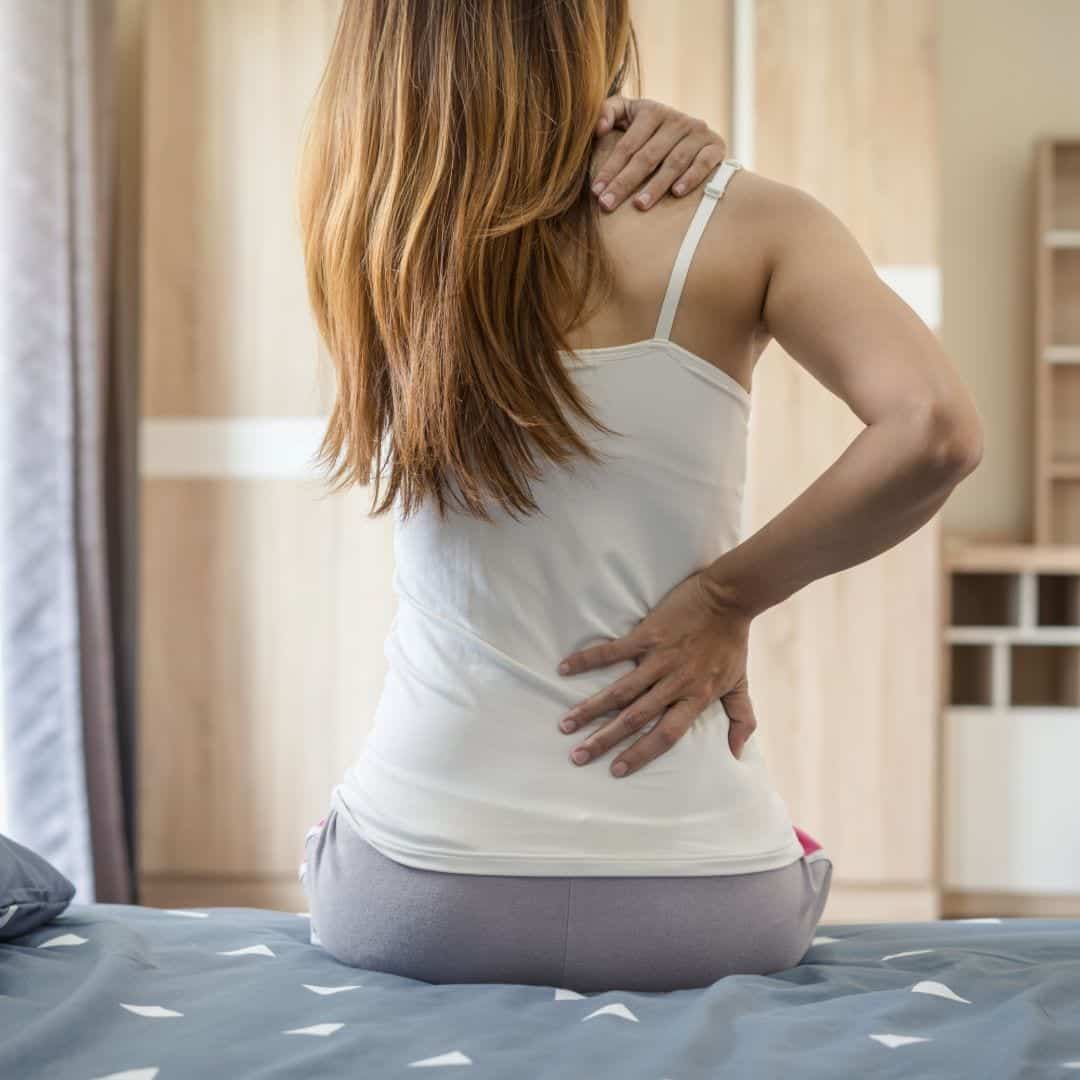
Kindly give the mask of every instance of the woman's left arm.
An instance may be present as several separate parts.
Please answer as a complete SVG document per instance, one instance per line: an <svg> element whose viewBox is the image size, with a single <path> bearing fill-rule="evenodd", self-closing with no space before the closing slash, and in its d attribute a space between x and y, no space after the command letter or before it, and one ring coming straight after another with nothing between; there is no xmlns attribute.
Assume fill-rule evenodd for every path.
<svg viewBox="0 0 1080 1080"><path fill-rule="evenodd" d="M639 209L647 210L669 191L679 197L699 187L725 158L727 149L724 139L704 122L651 99L632 99L617 95L605 100L596 128L596 135L602 135L617 127L625 132L595 175L592 190L605 210L613 210L633 194L633 204Z"/></svg>
<svg viewBox="0 0 1080 1080"><path fill-rule="evenodd" d="M767 268L759 327L866 424L835 462L777 515L744 540L675 585L626 635L569 654L557 670L572 675L632 659L636 667L572 710L559 726L568 733L614 709L617 716L594 731L570 755L577 765L595 759L656 720L654 727L616 755L611 767L614 776L632 774L674 746L709 704L722 699L729 719L729 746L736 759L756 726L746 675L750 621L812 582L875 557L921 528L942 506L955 486L976 468L982 456L982 424L973 400L934 334L883 281L846 226L808 193L744 172L735 197L755 220L754 236Z"/></svg>

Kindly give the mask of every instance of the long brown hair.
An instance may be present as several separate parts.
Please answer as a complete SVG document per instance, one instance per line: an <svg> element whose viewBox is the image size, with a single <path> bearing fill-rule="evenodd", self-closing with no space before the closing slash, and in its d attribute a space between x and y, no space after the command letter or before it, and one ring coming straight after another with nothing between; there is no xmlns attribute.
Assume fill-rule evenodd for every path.
<svg viewBox="0 0 1080 1080"><path fill-rule="evenodd" d="M300 220L310 300L336 374L336 396L316 464L327 467L334 490L375 480L372 514L385 513L399 495L404 517L433 495L443 515L448 494L467 512L491 520L484 501L491 496L511 514L538 510L530 485L546 459L562 464L580 454L595 462L597 455L564 414L564 407L603 432L559 352L571 352L565 336L586 313L587 296L603 296L610 282L587 178L595 125L604 97L621 89L629 73L641 82L637 46L626 0L346 0L317 96L301 163ZM389 466L387 492L378 500L386 462Z"/></svg>

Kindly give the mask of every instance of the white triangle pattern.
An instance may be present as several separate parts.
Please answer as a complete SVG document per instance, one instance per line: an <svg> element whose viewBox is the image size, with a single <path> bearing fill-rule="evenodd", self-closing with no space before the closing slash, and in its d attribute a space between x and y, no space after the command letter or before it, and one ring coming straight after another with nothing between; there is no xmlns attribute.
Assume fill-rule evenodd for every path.
<svg viewBox="0 0 1080 1080"><path fill-rule="evenodd" d="M931 1041L930 1039L924 1037L889 1034L872 1034L868 1037L887 1047L893 1048L909 1044Z"/></svg>
<svg viewBox="0 0 1080 1080"><path fill-rule="evenodd" d="M38 948L46 948L60 946L74 946L86 943L88 939L82 937L76 934L64 934L37 945Z"/></svg>
<svg viewBox="0 0 1080 1080"><path fill-rule="evenodd" d="M261 955L274 957L276 955L266 944L258 944L251 946L240 948L234 950L218 952L218 955L229 956L252 955Z"/></svg>
<svg viewBox="0 0 1080 1080"><path fill-rule="evenodd" d="M960 996L943 983L925 979L915 984L910 991L933 995L961 1003L972 1004L970 1000ZM430 1067L474 1064L467 1055L455 1050L438 1056L411 1062L409 1067ZM151 1066L108 1074L96 1080L156 1080L160 1067ZM160 1006L145 1006L120 1003L122 1007L134 1014L150 1018L183 1017L183 1013ZM890 1048L930 1041L928 1037L879 1033L868 1037ZM640 1021L623 1003L615 1003L598 1009L583 1018L582 1022L603 1015L612 1015L633 1022ZM297 1029L291 1029L282 1033L326 1037L344 1027L343 1023L323 1023ZM40 944L39 948L82 945L89 940L76 934L64 934ZM255 955L276 956L265 943L251 946L217 953L226 956ZM331 995L361 988L359 984L330 987L302 984L307 989L319 995ZM583 1000L586 996L567 988L555 988L554 1000ZM210 913L185 909L166 909L166 913L191 918L208 918ZM937 950L926 948L882 956L881 961L931 953ZM994 917L951 920L955 922L993 924L1000 923L1002 919ZM19 906L15 904L0 913L0 928L12 918ZM835 943L838 939L826 936L813 937L811 945ZM1060 1067L1080 1070L1080 1060L1062 1062ZM295 912L298 916L311 919L310 912Z"/></svg>
<svg viewBox="0 0 1080 1080"><path fill-rule="evenodd" d="M160 1067L147 1067L133 1069L112 1073L102 1077L96 1078L96 1080L155 1080L160 1070Z"/></svg>
<svg viewBox="0 0 1080 1080"><path fill-rule="evenodd" d="M971 1004L970 1000L961 997L944 984L937 981L928 980L918 982L911 988L911 992L928 994L963 1003Z"/></svg>
<svg viewBox="0 0 1080 1080"><path fill-rule="evenodd" d="M455 1050L438 1056L419 1060L409 1063L409 1067L432 1067L456 1065L469 1065L473 1064L472 1060L466 1055L460 1051Z"/></svg>
<svg viewBox="0 0 1080 1080"><path fill-rule="evenodd" d="M339 1022L337 1023L326 1023L318 1024L298 1029L292 1029L282 1032L285 1034L306 1035L320 1037L325 1037L330 1035L341 1029L345 1025Z"/></svg>
<svg viewBox="0 0 1080 1080"><path fill-rule="evenodd" d="M13 918L19 907L18 903L13 903L0 914L0 929L4 926Z"/></svg>
<svg viewBox="0 0 1080 1080"><path fill-rule="evenodd" d="M583 1018L582 1022L601 1015L613 1015L634 1022L639 1022L637 1018L628 1007L621 1003L615 1003L596 1010Z"/></svg>
<svg viewBox="0 0 1080 1080"><path fill-rule="evenodd" d="M161 1006L153 1005L148 1006L120 1003L123 1008L137 1015L150 1018L166 1018L181 1017L185 1014Z"/></svg>
<svg viewBox="0 0 1080 1080"><path fill-rule="evenodd" d="M925 954L934 952L934 949L927 948L927 949L912 950L884 956L881 959L882 962L894 959L905 957Z"/></svg>

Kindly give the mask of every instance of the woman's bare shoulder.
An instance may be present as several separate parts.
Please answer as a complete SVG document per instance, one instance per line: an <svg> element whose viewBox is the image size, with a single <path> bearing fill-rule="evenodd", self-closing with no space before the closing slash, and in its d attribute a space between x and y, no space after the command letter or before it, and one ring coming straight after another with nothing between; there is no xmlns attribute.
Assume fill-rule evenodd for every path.
<svg viewBox="0 0 1080 1080"><path fill-rule="evenodd" d="M736 236L746 235L771 262L795 248L812 246L827 237L844 236L854 242L843 222L825 205L805 189L772 178L744 167L730 180L722 203L727 225ZM724 238L713 236L714 245L722 245Z"/></svg>

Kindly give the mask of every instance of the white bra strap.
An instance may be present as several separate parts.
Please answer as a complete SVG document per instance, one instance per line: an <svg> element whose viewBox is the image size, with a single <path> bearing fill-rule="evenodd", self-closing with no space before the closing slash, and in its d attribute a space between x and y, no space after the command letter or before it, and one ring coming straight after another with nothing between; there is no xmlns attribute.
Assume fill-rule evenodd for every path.
<svg viewBox="0 0 1080 1080"><path fill-rule="evenodd" d="M723 195L730 179L743 166L737 161L729 158L720 164L705 186L704 194L684 238L673 267L653 338L665 340L669 337L687 273L699 242L708 221L719 200Z"/></svg>

